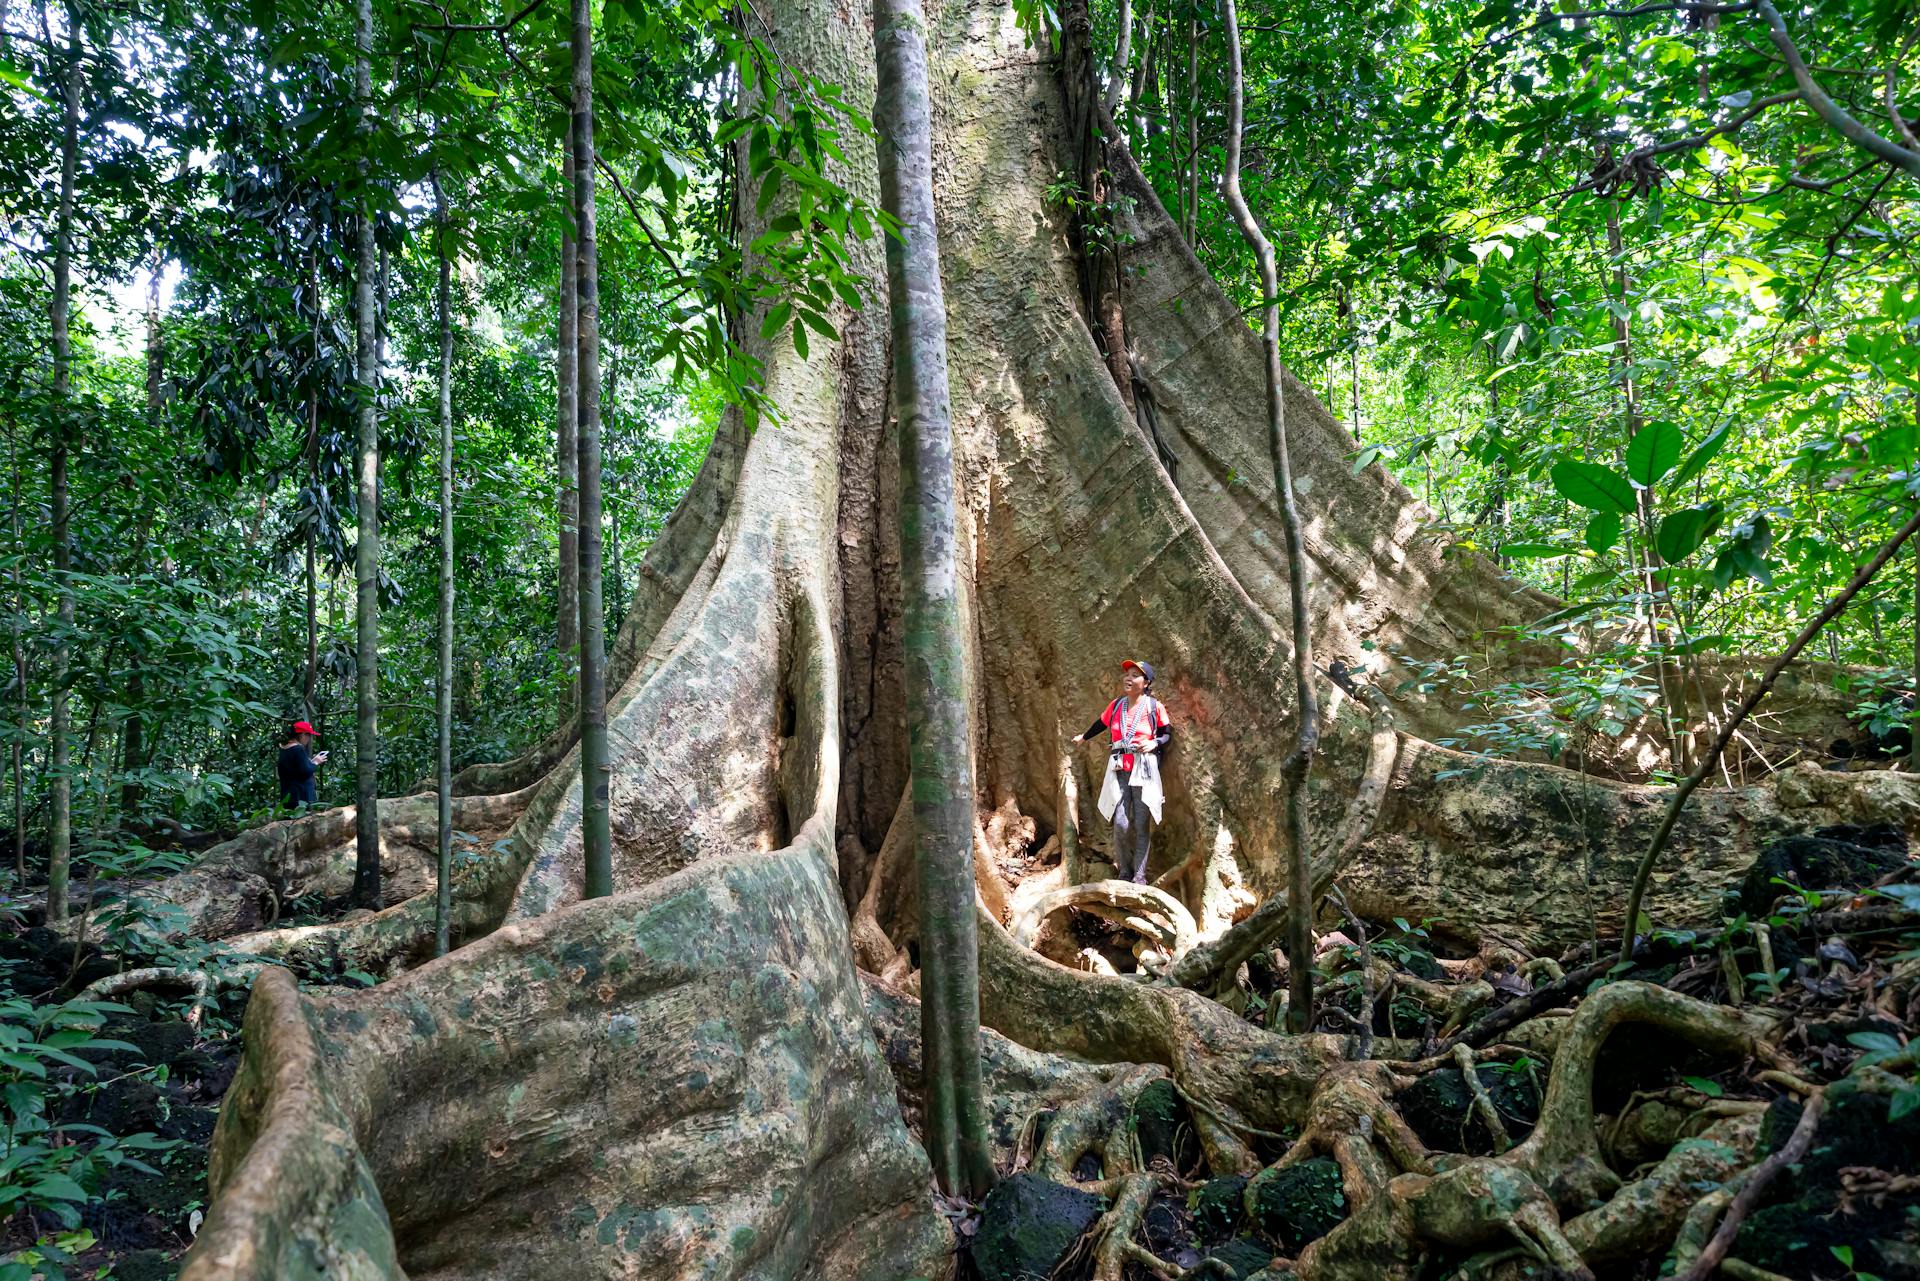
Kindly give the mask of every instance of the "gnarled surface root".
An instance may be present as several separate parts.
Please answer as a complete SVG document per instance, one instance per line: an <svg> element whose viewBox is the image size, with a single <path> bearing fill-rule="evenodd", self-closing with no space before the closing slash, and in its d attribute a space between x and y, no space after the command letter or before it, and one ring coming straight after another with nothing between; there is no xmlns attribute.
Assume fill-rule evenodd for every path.
<svg viewBox="0 0 1920 1281"><path fill-rule="evenodd" d="M182 1281L258 1281L312 1275L318 1255L343 1249L358 1262L340 1276L515 1279L539 1275L897 1278L939 1271L950 1238L929 1200L926 1158L902 1126L847 955L836 881L814 847L714 860L641 890L507 927L451 957L366 992L302 999L283 970L262 973L248 1019L246 1076L222 1114L215 1141L212 1211ZM690 914L710 924L699 932L679 928Z"/></svg>

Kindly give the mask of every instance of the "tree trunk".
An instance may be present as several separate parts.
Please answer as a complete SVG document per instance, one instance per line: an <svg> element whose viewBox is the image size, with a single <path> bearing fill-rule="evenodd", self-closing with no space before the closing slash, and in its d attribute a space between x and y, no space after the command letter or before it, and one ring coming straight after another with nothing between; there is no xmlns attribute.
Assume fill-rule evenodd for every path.
<svg viewBox="0 0 1920 1281"><path fill-rule="evenodd" d="M574 167L573 213L577 250L577 377L579 512L579 617L583 875L584 896L591 899L613 893L610 781L605 615L602 584L602 442L595 189L591 0L572 0L572 132Z"/></svg>
<svg viewBox="0 0 1920 1281"><path fill-rule="evenodd" d="M70 321L75 197L79 135L81 67L80 35L71 13L63 104L60 182L55 237L51 319L53 354L51 397L53 409L50 492L58 633L51 648L49 752L50 798L47 916L53 922L67 917L72 829L72 789L69 767L71 729L69 695L72 632L76 618L72 574L73 565L69 457L72 430Z"/></svg>
<svg viewBox="0 0 1920 1281"><path fill-rule="evenodd" d="M572 230L575 224L574 203L577 180L574 132L570 121L563 143L563 173L569 209L560 244L560 281L556 353L557 407L556 441L558 550L558 584L556 602L556 644L568 677L562 712L563 719L578 706L579 680L577 673L580 632L579 449L578 380L579 339L577 331L579 307L577 242Z"/></svg>
<svg viewBox="0 0 1920 1281"><path fill-rule="evenodd" d="M356 326L357 330L357 530L355 560L356 596L356 871L351 900L357 907L379 907L381 875L378 779L379 751L378 701L379 591L379 428L377 399L380 377L377 343L375 213L366 189L372 182L371 161L362 158L359 173L363 189L357 228ZM372 0L357 0L355 88L362 147L371 145Z"/></svg>
<svg viewBox="0 0 1920 1281"><path fill-rule="evenodd" d="M942 1189L977 1201L992 1184L994 1175L981 1096L978 981L972 856L974 813L966 659L962 641L946 324L932 177L931 112L923 14L918 0L876 0L873 13L877 74L875 110L882 206L900 222L901 237L887 241L887 271L892 327L894 398L899 420L901 471L900 521L906 700L918 884L927 1148Z"/></svg>
<svg viewBox="0 0 1920 1281"><path fill-rule="evenodd" d="M1244 88L1236 0L1223 0L1228 56L1228 141L1222 191L1239 229L1255 255L1262 284L1268 447L1285 537L1295 685L1295 746L1284 765L1289 901L1306 906L1293 914L1287 943L1289 987L1288 1029L1299 1034L1312 1026L1313 960L1311 850L1306 790L1320 734L1307 598L1308 572L1299 507L1290 462L1282 368L1279 355L1279 288L1274 251L1241 193L1240 176Z"/></svg>
<svg viewBox="0 0 1920 1281"><path fill-rule="evenodd" d="M306 643L302 701L306 719L313 720L318 673L318 633L317 532L315 525L320 496L319 459L319 394L317 380L309 389L307 409L307 433L303 454L306 464L306 481L310 504L314 507L303 533ZM314 315L311 358L317 366L318 361L322 316L317 253L310 250L308 277L309 299ZM309 379L317 379L317 374L310 370Z"/></svg>
<svg viewBox="0 0 1920 1281"><path fill-rule="evenodd" d="M247 1015L247 1055L214 1141L210 1205L182 1281L278 1278L300 1257L343 1257L369 1277L488 1281L539 1275L884 1280L945 1274L953 1242L879 1045L867 1031L848 936L911 760L898 504L891 455L892 355L877 298L807 354L741 327L782 422L752 433L728 415L694 486L646 555L610 664L612 897L583 903L582 766L564 741L508 795L460 800L505 816L453 882L456 952L434 965L432 894L344 924L235 941L243 951L346 959L391 979L366 991L299 993L286 969L264 970ZM1269 446L1268 351L1189 251L1123 147L1110 152L1136 368L1190 484L1176 491L1108 374L1062 223L1043 195L1078 154L1055 64L1026 47L1010 10L934 5L925 22L951 387L955 570L976 812L1024 815L1038 845L1064 825L1059 730L1084 727L1122 657L1160 655L1156 692L1179 724L1159 839L1166 860L1200 869L1174 890L1203 932L1231 920L1230 883L1259 898L1286 884L1281 735L1299 711L1289 615L1297 582L1319 651L1446 657L1558 607L1471 554L1447 556L1423 535L1420 505L1379 466L1351 473L1352 440L1308 392L1281 374L1305 574L1290 573ZM1410 694L1375 836L1358 850L1343 891L1362 916L1426 919L1449 940L1493 931L1540 952L1587 940L1588 832L1617 833L1592 862L1603 930L1612 929L1666 789L1594 779L1590 813L1567 812L1574 774L1540 764L1474 761L1421 740L1460 729L1455 708ZM1171 1065L1251 1125L1299 1127L1316 1084L1343 1056L1340 1038L1270 1036L1192 993L1072 972L1019 946L991 919L978 924L982 1022L1037 1050ZM1811 769L1693 797L1649 886L1650 915L1677 925L1717 922L1720 894L1772 839L1835 822L1920 820L1920 778ZM862 111L874 98L875 49L865 10L773 0L744 16ZM1305 801L1325 831L1350 806L1376 731L1335 692ZM879 884L880 932L902 954L929 946L912 894ZM871 203L880 200L874 157L851 149L834 180ZM321 815L249 844L325 845L346 822ZM850 269L879 281L883 243L850 244ZM750 189L739 202L743 246L765 229ZM394 833L432 813L425 800L392 806ZM1024 1120L995 1112L992 1137L1005 1143ZM458 1106L419 1108L421 1080Z"/></svg>
<svg viewBox="0 0 1920 1281"><path fill-rule="evenodd" d="M10 639L16 698L17 736L10 748L13 800L12 840L16 890L24 894L26 883L26 824L24 744L28 741L31 727L31 708L22 627L26 609L23 569L26 552L20 517L24 494L19 456L18 423L9 423L9 434L12 492L16 497L9 507L11 543L15 559L10 571L14 600Z"/></svg>
<svg viewBox="0 0 1920 1281"><path fill-rule="evenodd" d="M437 302L440 348L438 383L440 556L436 685L436 755L438 784L435 954L446 955L450 942L453 815L452 794L452 698L455 584L454 576L453 482L454 450L452 399L453 327L451 313L451 254L448 242L448 212L437 167L432 171L438 262Z"/></svg>

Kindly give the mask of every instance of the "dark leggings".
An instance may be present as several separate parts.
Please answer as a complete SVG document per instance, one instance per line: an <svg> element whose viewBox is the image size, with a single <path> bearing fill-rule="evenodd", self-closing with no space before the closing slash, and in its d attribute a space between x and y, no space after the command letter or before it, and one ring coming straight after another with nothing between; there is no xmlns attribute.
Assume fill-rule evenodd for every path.
<svg viewBox="0 0 1920 1281"><path fill-rule="evenodd" d="M1146 884L1153 822L1151 811L1142 799L1140 790L1123 781L1120 798L1113 813L1114 845L1113 856L1118 875L1137 884Z"/></svg>

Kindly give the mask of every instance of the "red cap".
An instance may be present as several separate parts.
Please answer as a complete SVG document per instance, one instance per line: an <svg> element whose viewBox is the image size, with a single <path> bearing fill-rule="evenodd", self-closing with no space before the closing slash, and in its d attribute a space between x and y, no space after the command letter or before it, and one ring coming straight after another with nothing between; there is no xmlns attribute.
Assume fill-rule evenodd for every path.
<svg viewBox="0 0 1920 1281"><path fill-rule="evenodd" d="M305 721L300 721L293 723L292 732L296 734L306 734L318 736L317 732L311 724Z"/></svg>

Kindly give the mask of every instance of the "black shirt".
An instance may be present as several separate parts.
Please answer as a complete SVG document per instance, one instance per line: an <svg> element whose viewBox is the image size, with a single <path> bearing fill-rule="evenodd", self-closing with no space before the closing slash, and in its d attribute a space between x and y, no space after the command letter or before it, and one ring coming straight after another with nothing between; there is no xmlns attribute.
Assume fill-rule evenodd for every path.
<svg viewBox="0 0 1920 1281"><path fill-rule="evenodd" d="M295 743L280 748L276 763L280 793L280 803L287 806L314 805L317 799L315 776L317 768L306 746Z"/></svg>

